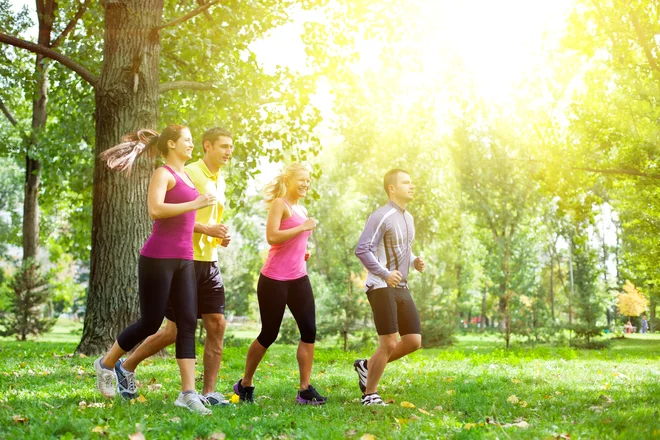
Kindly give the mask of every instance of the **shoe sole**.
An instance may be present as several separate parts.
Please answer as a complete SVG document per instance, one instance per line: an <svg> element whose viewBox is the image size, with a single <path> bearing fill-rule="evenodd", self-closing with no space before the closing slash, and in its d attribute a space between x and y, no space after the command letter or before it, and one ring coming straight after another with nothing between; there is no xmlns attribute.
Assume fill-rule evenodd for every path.
<svg viewBox="0 0 660 440"><path fill-rule="evenodd" d="M209 409L203 408L207 411L203 412L198 412L194 410L189 407L184 403L179 403L179 402L175 400L174 405L178 407L187 409L188 410L193 413L203 415L208 415L212 414L212 411L208 410Z"/></svg>
<svg viewBox="0 0 660 440"><path fill-rule="evenodd" d="M314 401L307 400L302 398L298 395L296 398L296 403L300 405L322 405L326 403L326 401L318 401L314 400Z"/></svg>
<svg viewBox="0 0 660 440"><path fill-rule="evenodd" d="M355 370L358 375L359 379L358 383L359 385L359 387L362 393L365 393L366 389L366 385L363 385L361 381L361 375L359 370L360 366L360 360L356 360L353 365Z"/></svg>

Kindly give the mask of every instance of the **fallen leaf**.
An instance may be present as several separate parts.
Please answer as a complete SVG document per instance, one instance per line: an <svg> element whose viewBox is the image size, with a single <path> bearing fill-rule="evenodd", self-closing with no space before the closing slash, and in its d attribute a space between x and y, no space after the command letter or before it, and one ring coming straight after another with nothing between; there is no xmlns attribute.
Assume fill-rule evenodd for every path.
<svg viewBox="0 0 660 440"><path fill-rule="evenodd" d="M137 398L136 400L141 403L145 403L147 400L144 396L140 394Z"/></svg>
<svg viewBox="0 0 660 440"><path fill-rule="evenodd" d="M30 418L20 415L14 415L12 418L13 422L23 424L28 423L29 419Z"/></svg>
<svg viewBox="0 0 660 440"><path fill-rule="evenodd" d="M174 417L168 420L172 421L171 422L175 423L179 423L181 421L180 417Z"/></svg>
<svg viewBox="0 0 660 440"><path fill-rule="evenodd" d="M433 411L437 411L439 412L443 410L442 406L435 406L437 407L433 408Z"/></svg>
<svg viewBox="0 0 660 440"><path fill-rule="evenodd" d="M453 395L455 394L455 390L453 389L449 389L451 390L447 390L446 393L448 395Z"/></svg>
<svg viewBox="0 0 660 440"><path fill-rule="evenodd" d="M396 401L392 398L391 398L387 400L386 399L385 403L390 404L394 404L395 402Z"/></svg>
<svg viewBox="0 0 660 440"><path fill-rule="evenodd" d="M524 420L514 423L509 423L502 425L500 425L504 428L512 427L516 427L524 429L528 429L530 425L525 421Z"/></svg>
<svg viewBox="0 0 660 440"><path fill-rule="evenodd" d="M409 402L405 401L402 401L400 405L405 408L414 408L417 407L413 404Z"/></svg>
<svg viewBox="0 0 660 440"><path fill-rule="evenodd" d="M108 424L103 427L102 427L98 425L92 429L92 432L97 433L102 435L106 434L108 428Z"/></svg>
<svg viewBox="0 0 660 440"><path fill-rule="evenodd" d="M432 415L429 412L421 408L417 408L419 409L417 410L423 414L428 415Z"/></svg>
<svg viewBox="0 0 660 440"><path fill-rule="evenodd" d="M153 376L152 377L149 381L149 385L152 385L157 383L157 379Z"/></svg>
<svg viewBox="0 0 660 440"><path fill-rule="evenodd" d="M411 414L409 418L411 420L415 420L413 421L420 420L420 417L416 416L418 415L412 414Z"/></svg>
<svg viewBox="0 0 660 440"><path fill-rule="evenodd" d="M355 436L357 434L357 430L353 429L349 429L351 430L347 430L345 433L346 436L349 437Z"/></svg>
<svg viewBox="0 0 660 440"><path fill-rule="evenodd" d="M524 408L525 407L527 407L528 403L525 401L523 400L519 402L519 405Z"/></svg>
<svg viewBox="0 0 660 440"><path fill-rule="evenodd" d="M79 356L81 358L87 358L87 357L84 353L80 353Z"/></svg>
<svg viewBox="0 0 660 440"><path fill-rule="evenodd" d="M602 394L599 397L599 399L603 400L603 402L607 404L611 404L614 403L614 400L609 396Z"/></svg>
<svg viewBox="0 0 660 440"><path fill-rule="evenodd" d="M233 394L229 400L230 400L230 402L235 404L239 402L240 401L240 397L236 394Z"/></svg>
<svg viewBox="0 0 660 440"><path fill-rule="evenodd" d="M215 432L217 433L213 433L209 438L209 440L223 440L227 437L226 436L223 432Z"/></svg>
<svg viewBox="0 0 660 440"><path fill-rule="evenodd" d="M516 404L520 401L519 400L516 395L512 395L507 398L507 402L511 403L512 404Z"/></svg>
<svg viewBox="0 0 660 440"><path fill-rule="evenodd" d="M146 440L145 436L140 432L137 432L129 435L129 440Z"/></svg>
<svg viewBox="0 0 660 440"><path fill-rule="evenodd" d="M361 440L374 440L377 438L371 434L367 433L368 434L364 434L360 439Z"/></svg>
<svg viewBox="0 0 660 440"><path fill-rule="evenodd" d="M154 383L156 384L149 384L147 388L148 388L149 392L150 391L158 390L162 388L162 384Z"/></svg>
<svg viewBox="0 0 660 440"><path fill-rule="evenodd" d="M463 427L465 430L469 430L475 428L477 426L476 423L468 423L463 426Z"/></svg>
<svg viewBox="0 0 660 440"><path fill-rule="evenodd" d="M521 381L515 378L513 378L512 381L512 383L516 384L520 384L521 382Z"/></svg>

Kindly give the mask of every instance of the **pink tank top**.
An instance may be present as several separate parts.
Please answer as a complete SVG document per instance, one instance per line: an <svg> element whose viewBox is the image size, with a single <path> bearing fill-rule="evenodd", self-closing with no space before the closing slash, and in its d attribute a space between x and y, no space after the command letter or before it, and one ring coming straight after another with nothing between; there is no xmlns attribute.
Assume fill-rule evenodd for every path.
<svg viewBox="0 0 660 440"><path fill-rule="evenodd" d="M261 271L263 275L269 278L282 281L292 280L300 278L307 274L305 256L308 238L311 236L312 231L304 231L286 241L271 246L265 263ZM280 230L284 230L293 228L304 223L306 218L295 212L289 203L283 200L291 209L292 215L280 223Z"/></svg>
<svg viewBox="0 0 660 440"><path fill-rule="evenodd" d="M195 221L196 210L191 211L172 217L155 220L151 234L145 243L140 254L146 257L164 259L180 259L193 260L193 249L192 238ZM172 173L176 181L175 186L166 192L164 202L174 204L183 203L195 200L199 195L197 189L190 186L168 166L163 167Z"/></svg>

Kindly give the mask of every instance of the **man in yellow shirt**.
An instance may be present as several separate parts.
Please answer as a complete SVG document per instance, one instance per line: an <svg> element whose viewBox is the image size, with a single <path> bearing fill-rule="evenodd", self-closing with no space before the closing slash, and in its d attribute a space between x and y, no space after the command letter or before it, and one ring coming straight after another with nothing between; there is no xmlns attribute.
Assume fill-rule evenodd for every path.
<svg viewBox="0 0 660 440"><path fill-rule="evenodd" d="M225 405L229 403L221 394L215 392L216 379L222 358L223 342L226 324L225 317L225 295L223 281L217 264L218 258L217 244L227 247L231 241L227 226L220 223L225 203L225 181L219 172L231 158L233 150L232 134L219 126L205 131L202 140L204 154L203 158L186 166L185 171L195 185L200 194L214 193L218 203L196 211L193 237L194 261L197 285L198 318L202 318L207 334L204 349L204 381L201 400L208 405ZM117 386L119 394L128 399L137 397L137 388L135 384L135 370L140 362L175 342L177 333L176 322L176 311L168 307L165 327L145 340L127 359L118 361L115 370L117 374Z"/></svg>

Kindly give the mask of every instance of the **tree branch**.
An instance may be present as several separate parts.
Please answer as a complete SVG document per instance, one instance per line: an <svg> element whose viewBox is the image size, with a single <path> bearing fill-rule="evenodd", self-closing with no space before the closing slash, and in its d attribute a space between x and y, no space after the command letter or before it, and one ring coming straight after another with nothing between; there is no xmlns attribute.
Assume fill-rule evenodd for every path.
<svg viewBox="0 0 660 440"><path fill-rule="evenodd" d="M34 53L40 54L59 62L70 69L75 72L91 85L95 86L97 79L92 73L79 64L58 52L41 45L26 41L0 32L0 43L4 43L27 50Z"/></svg>
<svg viewBox="0 0 660 440"><path fill-rule="evenodd" d="M214 90L216 86L214 83L209 82L201 83L203 82L187 81L173 81L169 82L160 84L159 88L159 92L162 93L173 90L202 90L200 91Z"/></svg>
<svg viewBox="0 0 660 440"><path fill-rule="evenodd" d="M179 18L161 25L152 29L156 32L168 27L174 26L179 24L203 12L212 6L216 4L220 3L221 0L213 0L205 4L190 12Z"/></svg>
<svg viewBox="0 0 660 440"><path fill-rule="evenodd" d="M213 17L212 16L207 9L204 12L205 17L210 21L212 21ZM197 2L200 6L204 6L206 4L206 0L197 0Z"/></svg>
<svg viewBox="0 0 660 440"><path fill-rule="evenodd" d="M59 36L50 44L50 48L54 48L58 47L61 42L65 39L69 32L71 32L77 23L86 10L91 0L84 0L82 4L79 7L76 13Z"/></svg>
<svg viewBox="0 0 660 440"><path fill-rule="evenodd" d="M18 123L15 118L11 112L6 106L0 97L0 110L2 110L2 112L13 126L16 126Z"/></svg>
<svg viewBox="0 0 660 440"><path fill-rule="evenodd" d="M657 62L653 54L646 38L645 33L640 24L637 16L631 6L629 14L634 28L638 38L638 42L642 47L650 65L656 71L660 72L660 67Z"/></svg>

